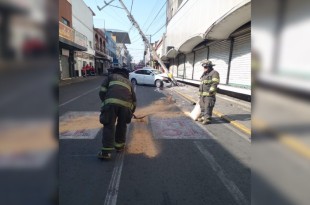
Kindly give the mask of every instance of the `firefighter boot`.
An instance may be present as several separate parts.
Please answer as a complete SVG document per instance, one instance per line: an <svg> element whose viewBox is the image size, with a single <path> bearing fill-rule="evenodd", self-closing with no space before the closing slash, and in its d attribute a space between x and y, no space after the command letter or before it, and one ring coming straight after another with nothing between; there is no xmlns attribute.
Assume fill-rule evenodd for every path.
<svg viewBox="0 0 310 205"><path fill-rule="evenodd" d="M203 125L210 124L211 124L211 118L207 118L203 120L202 123Z"/></svg>
<svg viewBox="0 0 310 205"><path fill-rule="evenodd" d="M103 151L100 151L97 156L99 159L107 160L111 159L111 153Z"/></svg>
<svg viewBox="0 0 310 205"><path fill-rule="evenodd" d="M125 148L125 143L115 143L115 145L114 146L116 151L118 152L122 152Z"/></svg>
<svg viewBox="0 0 310 205"><path fill-rule="evenodd" d="M204 121L204 117L200 117L196 120L199 122L203 122Z"/></svg>

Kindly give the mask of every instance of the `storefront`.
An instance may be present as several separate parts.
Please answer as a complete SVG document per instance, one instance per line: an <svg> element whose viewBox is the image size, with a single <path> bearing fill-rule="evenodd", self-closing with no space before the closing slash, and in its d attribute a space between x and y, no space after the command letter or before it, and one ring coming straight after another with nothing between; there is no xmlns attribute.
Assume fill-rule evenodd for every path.
<svg viewBox="0 0 310 205"><path fill-rule="evenodd" d="M74 36L75 31L71 28L67 26L60 22L59 23L59 45L60 75L60 79L68 78L77 76L75 72L74 71L74 66L76 62L76 60L74 57L74 52L77 51L85 51L88 49L87 48L78 44L74 42Z"/></svg>

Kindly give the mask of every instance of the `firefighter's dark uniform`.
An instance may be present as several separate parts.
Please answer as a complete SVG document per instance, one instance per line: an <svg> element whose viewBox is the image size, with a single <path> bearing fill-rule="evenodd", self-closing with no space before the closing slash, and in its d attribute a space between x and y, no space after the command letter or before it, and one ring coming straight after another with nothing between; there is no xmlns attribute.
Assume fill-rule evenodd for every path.
<svg viewBox="0 0 310 205"><path fill-rule="evenodd" d="M210 63L211 65L207 72L206 70L200 78L201 82L199 89L200 99L199 103L201 110L201 121L205 124L210 122L212 115L213 108L215 104L216 98L215 96L217 91L217 85L219 84L220 78L219 73L212 68L212 62ZM209 62L211 61L206 61Z"/></svg>
<svg viewBox="0 0 310 205"><path fill-rule="evenodd" d="M127 124L131 122L132 115L136 108L136 96L130 81L128 79L128 72L121 69L114 69L110 75L105 76L100 89L99 95L102 102L101 110L100 121L104 126L103 130L102 145L102 152L109 153L116 148L120 148L124 147L126 139ZM115 125L117 119L117 125Z"/></svg>

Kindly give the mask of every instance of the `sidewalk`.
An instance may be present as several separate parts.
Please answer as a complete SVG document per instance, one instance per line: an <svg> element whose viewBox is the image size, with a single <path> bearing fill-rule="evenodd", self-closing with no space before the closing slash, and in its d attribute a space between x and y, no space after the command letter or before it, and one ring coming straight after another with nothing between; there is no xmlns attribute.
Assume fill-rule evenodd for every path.
<svg viewBox="0 0 310 205"><path fill-rule="evenodd" d="M241 130L245 133L251 135L251 103L224 95L220 94L216 94L216 104L213 111L213 114L231 123L232 125ZM198 91L198 87L187 85L183 86L179 86L171 87L170 89L192 102L198 102L199 98Z"/></svg>
<svg viewBox="0 0 310 205"><path fill-rule="evenodd" d="M59 87L71 84L85 81L95 79L101 76L88 76L86 77L77 77L71 78L61 79L59 82Z"/></svg>

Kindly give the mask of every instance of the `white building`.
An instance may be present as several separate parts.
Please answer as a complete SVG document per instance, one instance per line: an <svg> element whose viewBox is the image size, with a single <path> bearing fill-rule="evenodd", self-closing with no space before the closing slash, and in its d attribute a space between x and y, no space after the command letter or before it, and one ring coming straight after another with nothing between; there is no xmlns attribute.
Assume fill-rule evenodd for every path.
<svg viewBox="0 0 310 205"><path fill-rule="evenodd" d="M95 67L94 60L95 51L94 49L94 45L93 38L94 40L93 27L93 16L95 15L93 11L87 6L83 0L76 0L72 1L72 28L79 32L87 38L87 45L84 46L87 47L87 51L83 52L75 52L75 59L76 61L75 66L75 70L77 75L80 76L82 75L81 70L86 64L90 65ZM84 36L75 36L75 40L79 39L77 38L81 38ZM77 35L79 35L78 32Z"/></svg>
<svg viewBox="0 0 310 205"><path fill-rule="evenodd" d="M117 43L116 45L117 49L116 50L117 54L118 62L120 66L129 66L126 64L128 64L127 60L129 52L128 54L128 51L126 45L122 43Z"/></svg>
<svg viewBox="0 0 310 205"><path fill-rule="evenodd" d="M251 96L251 0L220 0L216 1L210 0L169 0L167 6L167 30L164 36L162 60L169 61L169 68L177 79L198 84L200 77L203 72L200 62L204 59L209 59L217 66L213 67L220 73L220 89L240 93Z"/></svg>

